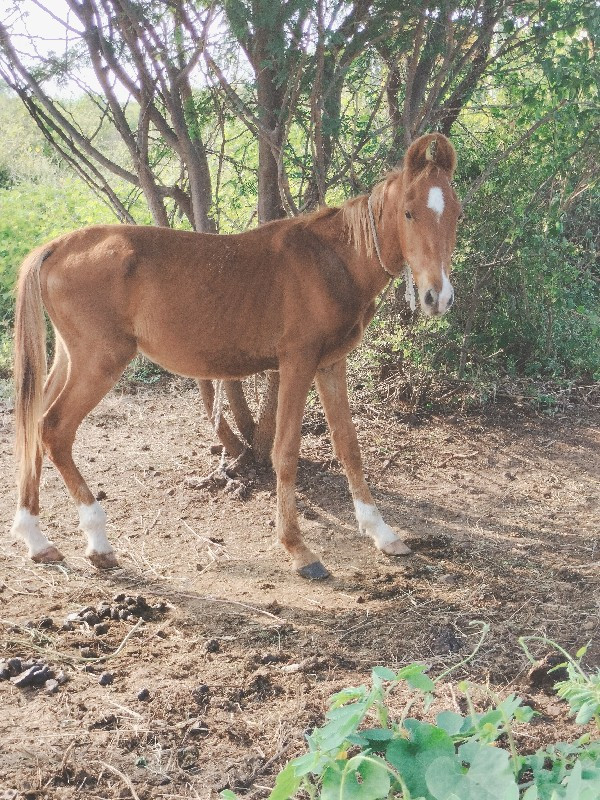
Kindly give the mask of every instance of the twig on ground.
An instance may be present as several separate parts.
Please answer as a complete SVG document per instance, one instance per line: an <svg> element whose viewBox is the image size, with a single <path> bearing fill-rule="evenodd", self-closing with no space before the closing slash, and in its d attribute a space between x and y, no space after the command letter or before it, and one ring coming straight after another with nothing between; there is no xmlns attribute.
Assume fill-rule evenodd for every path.
<svg viewBox="0 0 600 800"><path fill-rule="evenodd" d="M97 763L117 776L125 783L131 793L134 800L141 800L135 789L131 781L128 776L127 776L115 767L103 761L99 760L91 763Z"/></svg>
<svg viewBox="0 0 600 800"><path fill-rule="evenodd" d="M89 664L102 663L117 656L122 650L127 642L131 637L144 623L144 619L139 619L132 629L128 632L119 645L113 652L94 658L86 658L82 656L71 655L49 647L43 647L33 642L26 641L27 647L43 654L47 656L51 655L60 661ZM49 637L41 635L39 630L28 628L17 623L2 619L0 619L0 623L18 629L31 636L36 635L43 640L53 643Z"/></svg>
<svg viewBox="0 0 600 800"><path fill-rule="evenodd" d="M280 624L284 623L285 620L265 610L247 604L232 600L210 596L195 595L175 590L179 596L195 600L216 603L220 603L238 606L250 611L266 616L275 620Z"/></svg>

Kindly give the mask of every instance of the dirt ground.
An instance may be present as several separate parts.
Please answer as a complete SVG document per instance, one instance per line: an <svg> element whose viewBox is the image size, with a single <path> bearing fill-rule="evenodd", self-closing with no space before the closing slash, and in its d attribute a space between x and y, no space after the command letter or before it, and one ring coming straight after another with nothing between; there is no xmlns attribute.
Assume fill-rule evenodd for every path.
<svg viewBox="0 0 600 800"><path fill-rule="evenodd" d="M214 440L191 385L178 380L163 387L109 395L81 426L75 457L109 515L109 533L123 568L99 574L85 560L75 511L53 466L43 468L43 523L68 560L56 567L34 566L9 531L14 511L13 416L8 399L0 405L0 469L4 480L0 506L0 658L42 659L56 674L62 669L68 680L53 693L0 679L0 798L212 798L228 786L255 798L264 797L286 759L303 751L303 734L322 722L329 695L345 686L366 682L375 664L396 668L416 660L428 662L433 675L468 655L479 635L470 622L483 619L492 627L483 649L452 680L468 676L502 695L517 691L541 713L520 741L525 749L582 733L566 719L566 706L531 682L527 660L516 639L523 634L548 636L572 652L591 641L585 664L593 669L600 665L600 428L600 410L587 404L550 416L497 407L487 414L452 413L409 416L401 407L358 393L353 401L367 473L385 520L405 531L414 555L390 560L358 533L344 477L333 457L320 411L313 406L305 425L298 488L306 539L334 575L328 582L309 583L291 573L286 555L274 541L274 478L268 471L252 470L245 476L251 492L246 500L217 489L192 488L219 463L209 449ZM451 708L459 702L458 690L444 685L440 702ZM120 618L98 621L97 606ZM114 680L105 686L98 679L107 671Z"/></svg>

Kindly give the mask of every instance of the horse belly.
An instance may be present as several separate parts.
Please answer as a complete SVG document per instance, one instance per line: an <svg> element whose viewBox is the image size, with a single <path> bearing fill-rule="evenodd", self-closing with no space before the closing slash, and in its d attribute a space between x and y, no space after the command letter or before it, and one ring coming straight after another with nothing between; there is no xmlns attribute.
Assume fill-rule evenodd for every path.
<svg viewBox="0 0 600 800"><path fill-rule="evenodd" d="M268 329L246 324L236 316L228 315L216 302L210 310L202 303L198 303L190 314L163 307L146 310L145 314L136 314L135 334L138 350L151 360L170 372L190 377L219 379L242 378L260 371L277 368L278 364L273 339L269 334Z"/></svg>

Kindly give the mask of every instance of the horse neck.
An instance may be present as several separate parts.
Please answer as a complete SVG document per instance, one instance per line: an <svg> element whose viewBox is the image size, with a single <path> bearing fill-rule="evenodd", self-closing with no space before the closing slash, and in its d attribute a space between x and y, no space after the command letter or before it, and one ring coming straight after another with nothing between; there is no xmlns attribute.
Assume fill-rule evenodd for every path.
<svg viewBox="0 0 600 800"><path fill-rule="evenodd" d="M351 259L365 284L374 296L382 290L392 277L400 273L403 265L402 249L396 233L393 216L388 209L387 220L383 184L374 190L373 195L362 195L348 202L340 215L344 229L342 235L351 245ZM369 200L371 196L373 216L371 221L369 209ZM376 228L374 238L372 222Z"/></svg>

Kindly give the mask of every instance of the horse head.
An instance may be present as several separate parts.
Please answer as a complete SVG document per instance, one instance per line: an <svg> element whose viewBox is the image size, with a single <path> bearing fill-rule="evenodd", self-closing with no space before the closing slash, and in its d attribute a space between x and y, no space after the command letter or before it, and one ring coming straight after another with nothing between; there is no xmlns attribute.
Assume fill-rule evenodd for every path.
<svg viewBox="0 0 600 800"><path fill-rule="evenodd" d="M401 258L410 267L414 281L417 286L421 308L427 316L442 316L451 306L454 299L454 291L450 281L451 257L455 244L457 223L461 214L461 205L450 182L456 165L456 154L453 146L445 136L439 133L422 136L413 143L406 153L401 171L387 183L385 207L393 210Z"/></svg>

